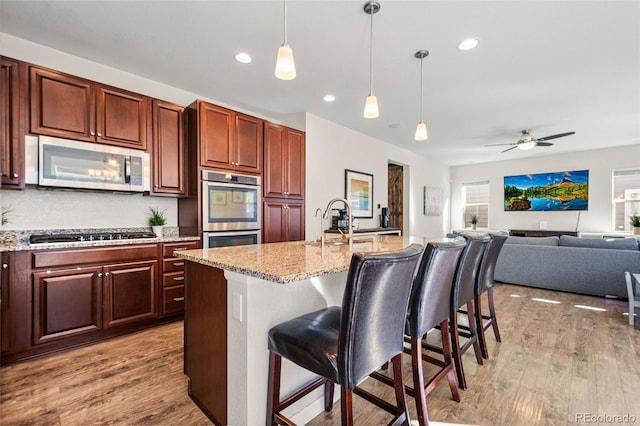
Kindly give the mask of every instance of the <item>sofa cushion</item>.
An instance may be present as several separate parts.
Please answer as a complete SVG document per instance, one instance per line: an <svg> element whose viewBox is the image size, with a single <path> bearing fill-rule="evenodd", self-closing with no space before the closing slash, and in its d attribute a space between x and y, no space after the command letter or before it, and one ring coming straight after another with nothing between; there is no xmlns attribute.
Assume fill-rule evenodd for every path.
<svg viewBox="0 0 640 426"><path fill-rule="evenodd" d="M506 240L505 244L513 244L534 245L555 246L559 246L559 239L557 236L543 237L523 237L511 236Z"/></svg>
<svg viewBox="0 0 640 426"><path fill-rule="evenodd" d="M595 238L585 238L562 235L559 242L559 246L581 247L590 248L601 248L625 250L637 250L639 249L637 240L633 238L613 238L609 239Z"/></svg>

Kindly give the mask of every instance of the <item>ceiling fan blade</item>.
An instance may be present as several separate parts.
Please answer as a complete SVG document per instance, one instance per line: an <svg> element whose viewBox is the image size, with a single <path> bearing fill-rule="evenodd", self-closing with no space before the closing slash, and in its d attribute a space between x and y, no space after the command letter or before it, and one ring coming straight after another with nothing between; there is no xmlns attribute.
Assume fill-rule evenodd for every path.
<svg viewBox="0 0 640 426"><path fill-rule="evenodd" d="M500 152L503 153L509 151L516 148L518 146L514 146L512 147L502 151Z"/></svg>
<svg viewBox="0 0 640 426"><path fill-rule="evenodd" d="M563 133L549 136L535 139L539 142L557 138L563 137L575 134L575 132L566 132L568 133Z"/></svg>
<svg viewBox="0 0 640 426"><path fill-rule="evenodd" d="M515 143L503 143L499 144L494 144L484 145L484 147L499 146L514 145L518 145Z"/></svg>
<svg viewBox="0 0 640 426"><path fill-rule="evenodd" d="M548 142L536 142L536 146L552 146L555 144Z"/></svg>

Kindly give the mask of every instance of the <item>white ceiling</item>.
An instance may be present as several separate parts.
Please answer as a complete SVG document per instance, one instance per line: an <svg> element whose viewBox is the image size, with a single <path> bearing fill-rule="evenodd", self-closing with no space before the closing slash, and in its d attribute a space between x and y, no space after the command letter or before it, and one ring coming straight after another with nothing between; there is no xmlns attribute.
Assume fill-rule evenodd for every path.
<svg viewBox="0 0 640 426"><path fill-rule="evenodd" d="M0 0L0 31L276 119L305 111L450 165L512 159L640 143L640 1L417 1L381 0L381 11L374 16L374 91L380 103L380 118L369 120L361 115L369 88L369 16L363 10L364 1L288 0L288 39L296 57L297 79L281 82L273 75L276 52L283 39L283 1L48 1ZM576 135L554 140L554 147L537 147L530 151L512 150L501 155L502 147L483 147L488 144L517 142L521 129L531 129L535 138L574 130ZM430 132L428 141L413 141L420 105L420 63L413 54L422 48L431 51L424 63L424 117ZM478 48L465 52L455 49L459 42L470 35L480 39ZM232 58L240 50L252 53L255 61L245 66ZM338 98L332 105L321 101L326 92Z"/></svg>

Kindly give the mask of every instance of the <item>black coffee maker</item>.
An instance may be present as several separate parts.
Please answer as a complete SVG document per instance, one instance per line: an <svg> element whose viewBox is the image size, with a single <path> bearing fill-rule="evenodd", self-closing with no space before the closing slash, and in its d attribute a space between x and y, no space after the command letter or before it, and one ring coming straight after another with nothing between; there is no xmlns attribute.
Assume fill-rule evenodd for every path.
<svg viewBox="0 0 640 426"><path fill-rule="evenodd" d="M340 229L341 230L348 230L349 225L348 224L348 213L347 209L332 209L338 212L338 215L332 216L332 224L331 229L336 230Z"/></svg>
<svg viewBox="0 0 640 426"><path fill-rule="evenodd" d="M380 220L380 224L382 228L388 228L389 226L389 217L390 213L388 207L383 207L381 210Z"/></svg>

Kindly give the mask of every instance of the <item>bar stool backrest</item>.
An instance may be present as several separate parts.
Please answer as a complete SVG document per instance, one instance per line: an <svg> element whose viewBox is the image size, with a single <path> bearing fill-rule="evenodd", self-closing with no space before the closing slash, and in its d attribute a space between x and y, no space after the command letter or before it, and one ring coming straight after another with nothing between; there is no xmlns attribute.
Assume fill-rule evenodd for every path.
<svg viewBox="0 0 640 426"><path fill-rule="evenodd" d="M422 338L429 330L443 321L449 319L451 292L453 280L460 256L467 242L461 241L446 243L429 243L425 249L414 283L409 304L408 333L411 337Z"/></svg>
<svg viewBox="0 0 640 426"><path fill-rule="evenodd" d="M466 237L467 245L461 255L455 275L452 292L451 303L451 308L453 312L474 298L475 292L476 281L478 277L481 261L487 245L490 240L489 236L474 236L472 237Z"/></svg>
<svg viewBox="0 0 640 426"><path fill-rule="evenodd" d="M494 277L495 268L499 254L508 237L507 236L491 235L491 238L484 253L480 267L480 269L476 287L476 294L481 294L495 285Z"/></svg>
<svg viewBox="0 0 640 426"><path fill-rule="evenodd" d="M403 352L403 332L411 286L424 248L416 243L402 250L384 253L353 253L343 299L337 359L340 384L347 389L353 389L373 371L396 355Z"/></svg>

